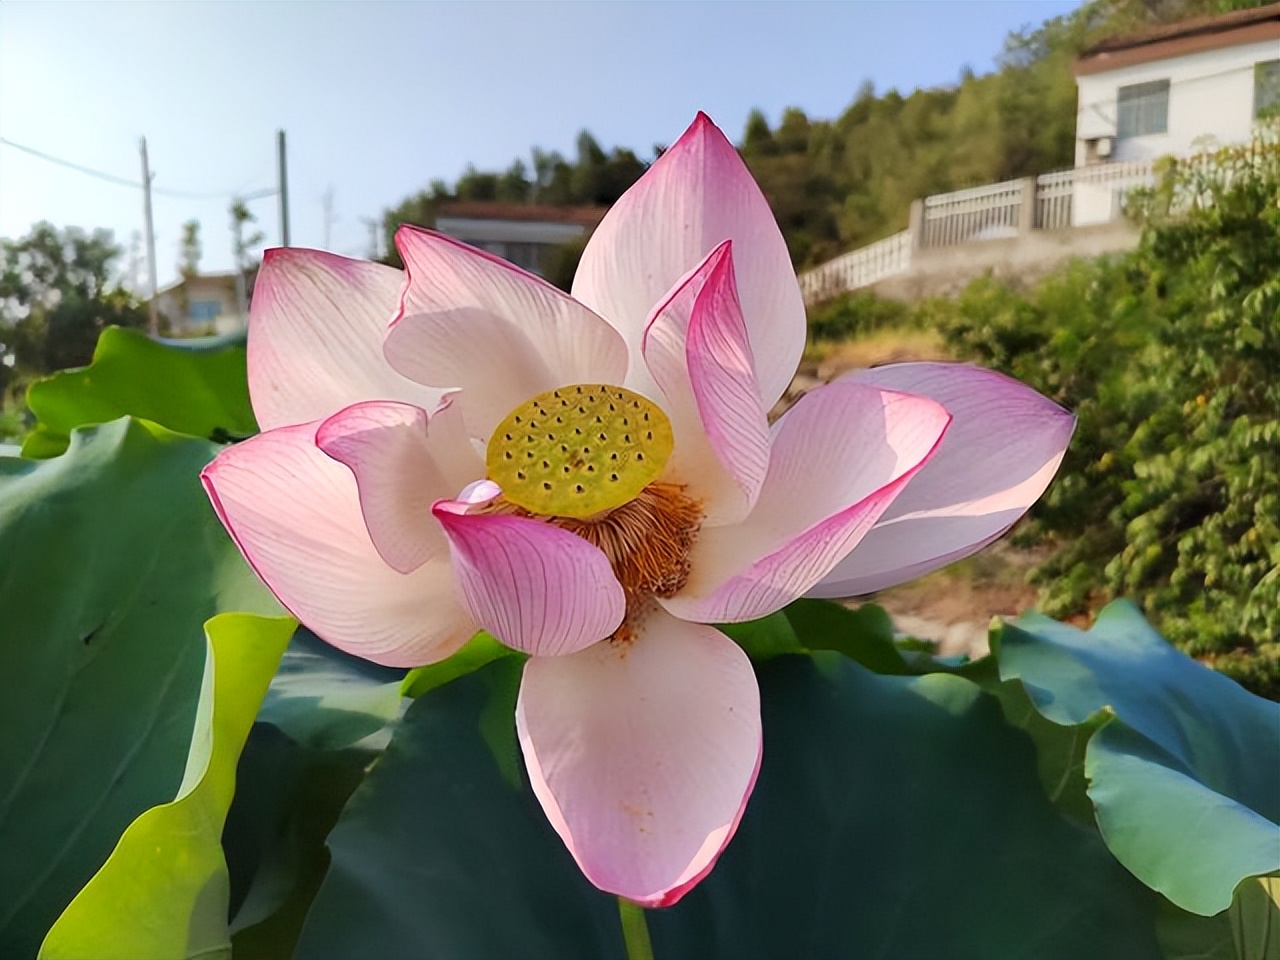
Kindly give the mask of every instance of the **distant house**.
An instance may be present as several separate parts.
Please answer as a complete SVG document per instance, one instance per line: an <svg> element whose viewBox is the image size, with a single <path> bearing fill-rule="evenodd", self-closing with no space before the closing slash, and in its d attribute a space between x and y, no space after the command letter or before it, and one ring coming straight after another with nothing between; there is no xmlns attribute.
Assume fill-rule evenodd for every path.
<svg viewBox="0 0 1280 960"><path fill-rule="evenodd" d="M159 312L166 322L171 336L192 336L229 333L245 329L247 320L240 308L237 295L236 272L200 274L185 278L160 290L156 296ZM246 298L252 290L253 272L247 280Z"/></svg>
<svg viewBox="0 0 1280 960"><path fill-rule="evenodd" d="M1083 51L1075 66L1078 89L1076 167L1097 163L1149 160L1164 155L1184 155L1214 143L1224 145L1248 141L1258 120L1280 105L1280 2L1266 6L1191 19L1140 32L1109 38Z"/></svg>
<svg viewBox="0 0 1280 960"><path fill-rule="evenodd" d="M454 201L442 203L436 211L435 229L505 259L535 274L544 275L552 252L562 245L589 236L608 210L603 207L562 207L482 201Z"/></svg>

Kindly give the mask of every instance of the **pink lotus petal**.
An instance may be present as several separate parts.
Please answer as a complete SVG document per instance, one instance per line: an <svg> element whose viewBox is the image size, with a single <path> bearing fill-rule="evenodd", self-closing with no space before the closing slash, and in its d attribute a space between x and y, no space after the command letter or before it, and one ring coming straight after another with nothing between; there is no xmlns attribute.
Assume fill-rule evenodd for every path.
<svg viewBox="0 0 1280 960"><path fill-rule="evenodd" d="M366 526L379 555L392 567L403 574L411 572L445 548L444 536L430 509L434 501L454 494L483 475L486 470L465 432L459 413L447 397L430 416L420 408L400 403L372 401L351 406L325 421L316 432L316 444L322 451L348 467L355 477Z"/></svg>
<svg viewBox="0 0 1280 960"><path fill-rule="evenodd" d="M552 824L589 880L601 889L651 907L672 905L709 872L735 831L758 774L761 755L759 695L752 667L739 647L711 627L678 621L652 608L629 644L602 643L566 658L531 658L525 667L516 714L517 729L533 789Z"/></svg>
<svg viewBox="0 0 1280 960"><path fill-rule="evenodd" d="M629 377L642 376L639 346L651 308L690 270L721 242L732 239L743 311L755 360L761 400L767 410L783 393L793 376L805 342L806 326L803 302L785 244L766 200L731 143L701 112L686 132L650 168L608 213L586 245L573 286L573 296L613 323L632 347Z"/></svg>
<svg viewBox="0 0 1280 960"><path fill-rule="evenodd" d="M321 452L313 443L319 421L271 430L223 450L200 476L219 516L243 554L285 607L327 642L351 654L390 666L417 666L445 658L465 643L479 629L457 599L445 548L409 575L396 572L381 559L365 528L355 480L349 469Z"/></svg>
<svg viewBox="0 0 1280 960"><path fill-rule="evenodd" d="M951 419L945 408L931 400L852 383L834 383L808 393L774 425L769 473L754 511L741 525L703 530L691 556L692 576L678 596L660 602L677 617L706 622L735 622L757 618L781 608L810 589L853 549L909 481L932 456Z"/></svg>
<svg viewBox="0 0 1280 960"><path fill-rule="evenodd" d="M760 401L753 359L736 291L730 240L717 247L655 310L644 334L641 347L648 370L665 400L664 409L671 418L676 442L668 473L687 486L691 496L704 502L708 527L741 521L753 507L768 468L769 448L767 414Z"/></svg>
<svg viewBox="0 0 1280 960"><path fill-rule="evenodd" d="M620 383L626 373L626 345L607 323L555 287L507 262L443 235L405 225L396 234L397 247L405 263L407 276L398 313L386 339L385 352L390 365L414 381L436 387L460 387L464 391L459 400L472 434L483 439L510 410L536 393L573 383Z"/></svg>
<svg viewBox="0 0 1280 960"><path fill-rule="evenodd" d="M911 363L880 367L855 373L840 381L869 384L933 398L944 405L955 419L935 457L911 482L860 545L811 592L818 596L849 596L867 594L922 575L971 554L1002 535L1041 496L1056 473L1074 429L1074 416L1019 382L992 371L961 364Z"/></svg>
<svg viewBox="0 0 1280 960"><path fill-rule="evenodd" d="M538 657L573 653L610 635L621 623L627 607L624 594L603 551L574 534L536 519L497 514L467 514L470 504L442 500L433 510L450 542L456 579L466 604L477 623L507 645Z"/></svg>
<svg viewBox="0 0 1280 960"><path fill-rule="evenodd" d="M248 339L248 378L252 405L259 424L264 430L321 418L353 403L370 399L400 400L429 409L437 405L442 393L407 380L390 368L383 357L382 343L387 327L395 313L403 274L389 267L303 248L268 249L256 282L249 316Z"/></svg>

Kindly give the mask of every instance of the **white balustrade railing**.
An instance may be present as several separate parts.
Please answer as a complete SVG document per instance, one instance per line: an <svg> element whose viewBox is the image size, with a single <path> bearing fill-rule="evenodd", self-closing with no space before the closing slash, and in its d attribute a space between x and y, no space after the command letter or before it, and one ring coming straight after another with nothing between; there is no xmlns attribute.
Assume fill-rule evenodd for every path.
<svg viewBox="0 0 1280 960"><path fill-rule="evenodd" d="M1013 180L931 196L924 199L921 247L947 246L975 239L987 239L1016 235L1022 199L1022 180Z"/></svg>
<svg viewBox="0 0 1280 960"><path fill-rule="evenodd" d="M1094 184L1108 184L1128 189L1140 186L1148 186L1154 183L1154 162L1149 160L1123 161L1092 164L1064 172L1073 174L1076 182Z"/></svg>
<svg viewBox="0 0 1280 960"><path fill-rule="evenodd" d="M845 254L800 275L799 280L806 303L816 303L909 270L913 249L943 247L974 241L1018 236L1020 228L1055 230L1112 220L1120 216L1125 195L1134 189L1155 184L1155 164L1148 160L1101 163L1039 175L1034 182L1034 193L1028 180L1013 180L930 196L923 199L918 220L912 217L921 234L918 238L909 230ZM1034 196L1035 209L1025 214L1021 207Z"/></svg>
<svg viewBox="0 0 1280 960"><path fill-rule="evenodd" d="M910 230L902 232L838 257L798 277L805 303L815 303L839 295L845 292L870 286L886 278L906 271L910 266L912 246Z"/></svg>
<svg viewBox="0 0 1280 960"><path fill-rule="evenodd" d="M1040 175L1037 179L1035 227L1039 229L1056 229L1069 228L1072 224L1072 203L1074 191L1075 170L1064 170Z"/></svg>

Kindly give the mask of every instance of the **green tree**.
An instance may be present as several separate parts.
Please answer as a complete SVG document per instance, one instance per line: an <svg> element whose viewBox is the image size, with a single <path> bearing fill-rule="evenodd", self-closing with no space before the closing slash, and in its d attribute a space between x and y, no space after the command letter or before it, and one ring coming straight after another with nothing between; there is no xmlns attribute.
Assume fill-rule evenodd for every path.
<svg viewBox="0 0 1280 960"><path fill-rule="evenodd" d="M185 279L199 275L199 263L202 257L203 250L200 235L200 221L192 219L183 223L181 227L181 236L179 244L178 274Z"/></svg>
<svg viewBox="0 0 1280 960"><path fill-rule="evenodd" d="M6 392L14 385L59 368L88 364L101 329L110 324L143 328L147 317L134 298L116 283L114 267L122 252L109 230L86 231L73 227L62 229L41 221L25 236L17 240L0 239L0 355L13 357L12 361L0 361L0 377L4 377Z"/></svg>
<svg viewBox="0 0 1280 960"><path fill-rule="evenodd" d="M1056 544L1056 552L1037 572L1043 609L1056 616L1080 613L1113 596L1133 595L1165 636L1263 695L1280 699L1280 406L1274 359L1280 355L1280 145L1272 141L1222 150L1210 160L1168 167L1159 187L1135 198L1133 213L1145 223L1140 248L1125 256L1075 264L1028 291L990 278L972 283L956 301L934 301L921 308L919 321L941 329L956 352L1014 375L1075 411L1080 423L1057 480L1020 536Z"/></svg>
<svg viewBox="0 0 1280 960"><path fill-rule="evenodd" d="M237 303L241 316L246 316L248 311L248 301L247 286L253 251L265 242L265 236L260 230L254 229L251 233L246 230L256 224L257 219L242 199L234 198L229 208L233 240L232 247Z"/></svg>

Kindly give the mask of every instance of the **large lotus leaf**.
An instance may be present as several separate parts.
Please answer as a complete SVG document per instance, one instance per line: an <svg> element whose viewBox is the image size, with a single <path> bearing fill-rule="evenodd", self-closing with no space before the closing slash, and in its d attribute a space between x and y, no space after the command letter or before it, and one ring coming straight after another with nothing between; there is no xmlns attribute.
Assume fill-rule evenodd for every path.
<svg viewBox="0 0 1280 960"><path fill-rule="evenodd" d="M237 959L289 957L306 912L329 863L324 841L346 801L390 738L390 729L404 709L399 687L404 671L377 666L342 653L301 627L295 634L270 685L238 767L236 796L222 837L231 877L232 944Z"/></svg>
<svg viewBox="0 0 1280 960"><path fill-rule="evenodd" d="M1264 877L1245 880L1237 887L1230 909L1210 917L1187 913L1162 900L1157 920L1157 934L1166 960L1276 960L1280 955L1280 878Z"/></svg>
<svg viewBox="0 0 1280 960"><path fill-rule="evenodd" d="M217 447L138 422L124 419L74 432L69 452L48 462L0 458L0 782L0 956L21 960L33 956L46 932L72 898L105 861L125 827L144 810L173 798L183 778L205 658L204 621L222 611L280 612L218 523L198 482L198 472Z"/></svg>
<svg viewBox="0 0 1280 960"><path fill-rule="evenodd" d="M1142 958L1159 956L1154 933L1154 897L1116 863L1096 835L1063 818L1042 794L1031 741L1006 723L995 700L964 679L943 674L917 678L878 676L832 653L774 658L759 667L766 745L761 775L737 836L709 877L674 908L648 914L657 957L930 957ZM584 882L526 786L510 790L496 770L480 727L501 708L510 729L511 694L494 698L495 679L515 663L503 659L418 699L396 731L386 754L355 794L330 838L333 862L306 924L296 958L620 957L624 952L614 902Z"/></svg>
<svg viewBox="0 0 1280 960"><path fill-rule="evenodd" d="M181 433L221 441L256 433L258 428L249 401L245 365L244 335L185 341L157 341L136 330L109 326L100 336L90 366L58 372L31 385L26 398L39 423L22 447L25 457L54 457L66 448L71 430L78 426L106 422L128 415L150 420Z"/></svg>
<svg viewBox="0 0 1280 960"><path fill-rule="evenodd" d="M381 731L402 713L401 683L406 671L382 667L346 654L323 642L303 626L295 633L267 693L259 719L275 725L297 742L323 750L341 749Z"/></svg>
<svg viewBox="0 0 1280 960"><path fill-rule="evenodd" d="M821 650L834 650L878 673L887 674L903 674L911 672L909 664L895 645L893 624L887 613L876 604L863 604L855 610L830 601L802 597L777 613L753 621L723 625L718 627L745 650L754 662L760 663L778 656Z"/></svg>
<svg viewBox="0 0 1280 960"><path fill-rule="evenodd" d="M584 880L527 788L513 788L495 762L485 730L491 716L503 714L514 741L514 692L521 664L513 658L503 658L414 700L381 759L355 793L329 838L331 865L302 931L294 958L408 960L484 958L621 958L623 949L615 902Z"/></svg>
<svg viewBox="0 0 1280 960"><path fill-rule="evenodd" d="M147 810L126 829L108 860L70 904L47 935L40 951L41 960L184 958L230 958L231 942L227 922L231 886L221 844L222 828L234 794L237 762L267 687L296 624L291 618L266 619L244 614L222 614L206 624L207 654L201 693L183 782L174 801Z"/></svg>
<svg viewBox="0 0 1280 960"><path fill-rule="evenodd" d="M223 834L223 844L231 879L231 925L233 953L236 960L277 960L291 955L305 917L330 862L325 841L353 790L359 785L377 754L380 737L365 737L358 746L339 749L321 749L297 743L271 723L257 722L253 728L237 768L236 793Z"/></svg>
<svg viewBox="0 0 1280 960"><path fill-rule="evenodd" d="M1189 912L1209 916L1228 908L1237 885L1245 878L1280 872L1280 705L1254 696L1225 677L1194 662L1160 638L1129 602L1116 602L1104 609L1088 633L1033 614L1002 628L999 654L1001 677L1020 680L1039 712L1062 726L1085 723L1105 708L1116 715L1087 742L1085 769L1101 835L1118 859L1144 882Z"/></svg>
<svg viewBox="0 0 1280 960"><path fill-rule="evenodd" d="M480 630L464 646L442 661L414 668L407 673L402 682L401 691L405 697L416 698L436 688L475 671L496 660L508 657L518 657L523 661L525 655L503 644L487 632Z"/></svg>

